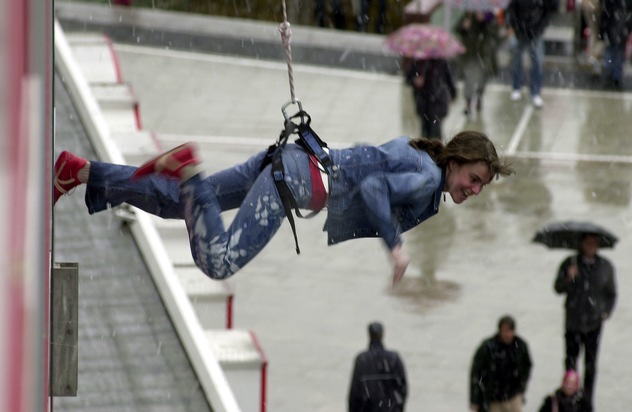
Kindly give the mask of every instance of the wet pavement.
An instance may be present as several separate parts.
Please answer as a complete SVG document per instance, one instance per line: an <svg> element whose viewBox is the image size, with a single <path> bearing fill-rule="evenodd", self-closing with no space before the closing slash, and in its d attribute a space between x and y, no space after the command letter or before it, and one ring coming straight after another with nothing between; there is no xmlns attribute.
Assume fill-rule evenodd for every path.
<svg viewBox="0 0 632 412"><path fill-rule="evenodd" d="M511 103L507 86L493 83L487 90L482 113L469 121L460 113L461 101L454 103L443 130L449 136L465 128L487 132L503 153L513 157L518 175L493 182L480 196L458 206L446 200L437 216L404 236L413 260L403 284L392 290L386 252L379 240L358 240L327 248L325 234L321 232L324 213L311 220L298 220L298 234L303 254L295 256L290 226L285 224L269 246L252 263L230 280L235 290L235 327L255 331L269 359L268 411L344 411L353 357L367 345L366 325L375 319L385 323L387 347L400 351L406 364L410 386L409 410L458 411L468 408L468 373L473 352L481 340L494 333L499 316L509 313L517 319L517 333L528 341L534 363L525 411L537 411L544 396L558 386L563 372L563 297L554 294L552 286L557 267L567 253L530 243L537 228L556 219L590 219L612 229L621 239L615 250L602 251L617 266L619 299L614 316L604 327L596 396L596 411L624 411L632 401L628 388L632 381L628 368L630 309L630 259L632 148L629 137L632 94L547 88L543 92L544 110L535 110L526 101ZM123 76L138 95L144 128L155 132L164 149L190 139L199 142L208 172L226 168L274 141L282 126L281 106L290 99L285 64L115 44ZM417 135L418 126L408 89L398 76L296 65L295 72L296 93L312 117L314 130L333 146L381 142L400 135Z"/></svg>
<svg viewBox="0 0 632 412"><path fill-rule="evenodd" d="M367 346L366 324L377 319L385 324L387 347L400 351L407 368L410 390L407 410L446 412L468 410L468 373L474 351L482 339L494 333L499 316L510 314L517 319L517 332L529 343L534 366L527 396L526 412L537 411L544 396L558 386L563 373L563 297L554 294L552 286L557 267L567 252L548 250L530 241L538 227L555 220L589 219L608 227L621 238L615 249L602 252L616 264L619 298L615 312L604 328L596 393L596 410L602 412L624 411L632 403L631 378L627 364L631 350L627 342L632 314L629 301L632 260L630 256L632 155L629 132L632 121L632 93L544 88L545 109L535 111L527 101L510 102L508 85L490 84L481 114L468 120L461 113L461 100L454 104L443 128L447 137L465 128L486 131L502 153L513 158L518 175L492 182L480 196L457 206L446 199L438 215L405 235L405 245L414 259L402 284L392 290L386 250L378 239L361 239L327 248L323 230L324 213L311 220L299 220L297 227L302 253L296 257L290 226L285 224L261 255L229 281L235 290L234 327L255 331L268 358L268 408L269 412L344 411L354 355ZM199 142L207 171L212 172L230 166L275 141L282 126L281 106L290 100L286 65L282 63L115 44L123 76L138 96L144 129L153 130L165 149L190 139ZM294 65L296 93L312 117L314 130L333 147L364 143L378 144L400 135L417 136L419 128L409 91L400 76Z"/></svg>

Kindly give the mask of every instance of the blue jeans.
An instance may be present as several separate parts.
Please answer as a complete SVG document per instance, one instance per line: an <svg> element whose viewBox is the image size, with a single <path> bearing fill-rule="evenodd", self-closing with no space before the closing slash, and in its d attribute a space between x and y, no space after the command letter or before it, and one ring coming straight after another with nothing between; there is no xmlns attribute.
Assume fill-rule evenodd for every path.
<svg viewBox="0 0 632 412"><path fill-rule="evenodd" d="M97 162L91 162L90 175L87 187L85 202L91 214L120 204L124 202L160 217L184 219L188 230L192 256L197 266L212 279L224 279L235 273L257 255L271 239L285 219L285 211L271 174L270 164L260 173L260 167L266 155L265 151L253 156L243 163L204 178L199 174L184 182L160 175L154 175L136 180L129 180L136 167ZM308 155L296 145L288 145L283 152L283 160L286 182L300 208L307 208L312 198L311 180ZM222 211L239 208L231 224L226 229L220 215Z"/></svg>
<svg viewBox="0 0 632 412"><path fill-rule="evenodd" d="M620 83L622 80L623 70L625 58L625 43L621 44L609 44L606 48L604 54L604 62L605 70L608 77L612 80Z"/></svg>
<svg viewBox="0 0 632 412"><path fill-rule="evenodd" d="M530 91L532 96L540 95L543 77L544 41L539 37L530 41L518 39L512 50L512 85L514 90L520 90L523 84L523 79L524 75L522 57L526 48L529 53L531 63L530 86Z"/></svg>

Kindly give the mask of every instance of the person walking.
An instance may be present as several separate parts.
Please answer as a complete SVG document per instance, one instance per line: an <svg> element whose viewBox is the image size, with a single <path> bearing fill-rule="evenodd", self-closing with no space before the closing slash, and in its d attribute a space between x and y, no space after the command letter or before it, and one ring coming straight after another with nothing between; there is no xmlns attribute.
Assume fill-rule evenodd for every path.
<svg viewBox="0 0 632 412"><path fill-rule="evenodd" d="M412 62L406 76L407 83L412 86L413 94L416 110L421 122L421 136L430 139L443 140L441 123L448 113L450 103L456 98L457 92L455 82L450 68L446 59L420 59Z"/></svg>
<svg viewBox="0 0 632 412"><path fill-rule="evenodd" d="M615 305L617 292L614 268L610 261L598 254L600 238L597 234L586 233L581 236L578 254L566 258L561 264L554 283L554 289L559 294L566 294L565 307L565 368L577 370L577 362L581 346L584 350L585 365L584 372L584 392L588 403L592 408L596 375L599 343L603 322L611 316Z"/></svg>
<svg viewBox="0 0 632 412"><path fill-rule="evenodd" d="M586 27L588 31L588 35L586 39L585 54L586 63L592 74L600 76L602 73L602 68L604 45L603 38L600 32L601 8L601 0L582 0L579 5Z"/></svg>
<svg viewBox="0 0 632 412"><path fill-rule="evenodd" d="M87 160L65 151L60 154L54 166L54 201L81 183L87 183L85 202L90 214L125 203L162 218L184 219L188 230L191 250L195 263L205 274L214 279L224 279L234 274L254 258L273 237L286 216L285 205L291 200L297 208L319 211L326 206L328 211L325 226L330 246L352 238L381 237L388 249L388 255L393 265L393 283L400 282L411 259L403 247L402 234L438 213L442 192L448 192L457 205L478 194L496 176L513 174L513 168L498 157L494 145L486 134L465 130L444 145L441 141L400 137L379 146L359 145L351 148L329 151L331 174L319 170L319 163L299 144L287 144L282 151L280 170L272 171L272 164L265 164L269 151L259 152L245 162L206 177L202 176L196 145L189 143L177 147L147 162L139 168ZM225 228L220 213L232 209L239 209L229 227ZM285 193L281 196L275 177L282 174Z"/></svg>
<svg viewBox="0 0 632 412"><path fill-rule="evenodd" d="M466 11L456 25L455 30L459 35L466 50L459 58L463 74L464 85L463 90L465 102L464 115L469 116L471 112L471 103L476 99L475 107L477 112L481 112L484 93L488 78L498 73L497 50L499 43L499 28L494 12L474 11Z"/></svg>
<svg viewBox="0 0 632 412"><path fill-rule="evenodd" d="M470 410L478 412L521 412L525 400L525 396L532 366L532 362L526 341L515 334L516 322L511 316L502 316L498 322L498 332L493 336L484 340L475 352L470 373Z"/></svg>
<svg viewBox="0 0 632 412"><path fill-rule="evenodd" d="M579 375L575 370L569 369L564 375L560 388L556 389L553 394L546 396L541 407L538 412L591 412L590 406L585 397L581 388Z"/></svg>
<svg viewBox="0 0 632 412"><path fill-rule="evenodd" d="M368 325L369 345L367 350L362 352L356 356L353 369L348 399L348 412L403 412L408 392L406 374L404 364L398 353L394 351L386 350L383 343L384 329L382 323L374 322Z"/></svg>
<svg viewBox="0 0 632 412"><path fill-rule="evenodd" d="M315 0L315 7L316 23L318 27L328 27L331 25L336 29L345 31L347 24L346 14L342 0L332 0L330 4L331 6L329 11L325 0Z"/></svg>
<svg viewBox="0 0 632 412"><path fill-rule="evenodd" d="M544 48L543 33L550 23L552 16L557 10L559 6L558 0L511 0L507 7L505 15L509 28L508 33L511 45L511 69L513 90L511 94L511 100L516 101L521 100L524 74L522 56L527 49L531 62L530 89L533 106L537 108L542 108L544 104L541 95L541 91L543 79L543 70Z"/></svg>
<svg viewBox="0 0 632 412"><path fill-rule="evenodd" d="M369 14L372 0L352 0L352 5L354 12L356 23L356 30L359 32L369 32L369 23L370 19ZM377 0L377 9L375 21L375 28L374 26L375 33L384 34L386 30L387 8L387 0Z"/></svg>
<svg viewBox="0 0 632 412"><path fill-rule="evenodd" d="M601 0L600 31L601 36L606 43L604 54L604 79L606 87L621 90L623 87L623 69L625 61L625 50L631 22L631 14L632 10L628 10L627 0Z"/></svg>

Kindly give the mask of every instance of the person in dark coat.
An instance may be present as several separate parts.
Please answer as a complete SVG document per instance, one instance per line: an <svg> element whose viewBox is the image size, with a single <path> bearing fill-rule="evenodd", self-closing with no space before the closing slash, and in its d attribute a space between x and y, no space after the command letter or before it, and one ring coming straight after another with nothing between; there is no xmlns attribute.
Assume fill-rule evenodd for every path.
<svg viewBox="0 0 632 412"><path fill-rule="evenodd" d="M561 387L556 390L553 394L546 396L540 409L539 412L590 412L591 408L584 395L580 385L580 378L578 373L571 369L566 371L562 383Z"/></svg>
<svg viewBox="0 0 632 412"><path fill-rule="evenodd" d="M600 239L598 235L590 234L584 234L580 240L579 254L566 258L560 266L554 285L555 291L559 294L566 294L565 309L565 347L566 351L565 364L566 369L577 369L577 361L581 347L583 346L585 359L584 378L584 389L585 395L590 405L592 404L597 365L598 347L603 322L610 317L614 308L616 299L616 292L615 271L610 261L598 254L599 244Z"/></svg>
<svg viewBox="0 0 632 412"><path fill-rule="evenodd" d="M505 15L510 28L509 35L513 43L512 50L512 81L513 91L510 98L515 101L521 100L521 90L523 83L523 68L522 57L526 49L531 59L530 91L533 105L537 108L543 107L543 101L541 97L541 90L543 78L543 70L544 48L543 34L546 28L550 23L552 16L557 10L559 4L558 0L511 0L507 7Z"/></svg>
<svg viewBox="0 0 632 412"><path fill-rule="evenodd" d="M491 412L502 411L521 412L530 375L532 363L527 343L521 338L515 334L515 320L510 316L502 316L498 323L498 333L482 342L475 353L470 373L470 410L478 412L487 411Z"/></svg>
<svg viewBox="0 0 632 412"><path fill-rule="evenodd" d="M407 83L411 85L417 113L421 121L421 136L430 139L442 139L441 121L447 116L450 104L456 97L457 91L451 70L446 60L442 59L426 59L415 61L411 64L406 77Z"/></svg>
<svg viewBox="0 0 632 412"><path fill-rule="evenodd" d="M397 352L386 350L383 344L383 325L377 322L373 322L368 327L370 341L368 350L358 354L355 360L348 400L349 412L403 412L408 390L404 364Z"/></svg>
<svg viewBox="0 0 632 412"><path fill-rule="evenodd" d="M476 109L478 113L482 108L482 100L488 78L498 73L497 50L500 40L498 23L493 12L469 11L464 13L456 24L455 31L460 37L466 51L459 59L463 74L464 85L463 90L465 101L464 114L468 116L471 112L471 103L476 97Z"/></svg>
<svg viewBox="0 0 632 412"><path fill-rule="evenodd" d="M625 48L629 32L630 16L630 10L628 10L626 0L602 0L600 23L600 34L606 43L604 58L605 77L606 87L611 87L617 89L622 89L623 69L625 58Z"/></svg>

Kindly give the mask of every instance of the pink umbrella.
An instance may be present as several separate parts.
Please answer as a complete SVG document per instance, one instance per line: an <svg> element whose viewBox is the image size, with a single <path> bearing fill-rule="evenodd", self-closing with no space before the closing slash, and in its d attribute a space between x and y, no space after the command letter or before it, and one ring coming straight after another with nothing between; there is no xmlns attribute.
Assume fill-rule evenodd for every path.
<svg viewBox="0 0 632 412"><path fill-rule="evenodd" d="M461 54L465 51L464 47L451 33L440 27L427 24L409 24L388 35L385 41L385 45L391 50L399 53L403 56L418 59L449 59Z"/></svg>
<svg viewBox="0 0 632 412"><path fill-rule="evenodd" d="M453 8L465 10L472 10L487 11L497 9L505 9L510 1L508 0L448 0L447 5Z"/></svg>

